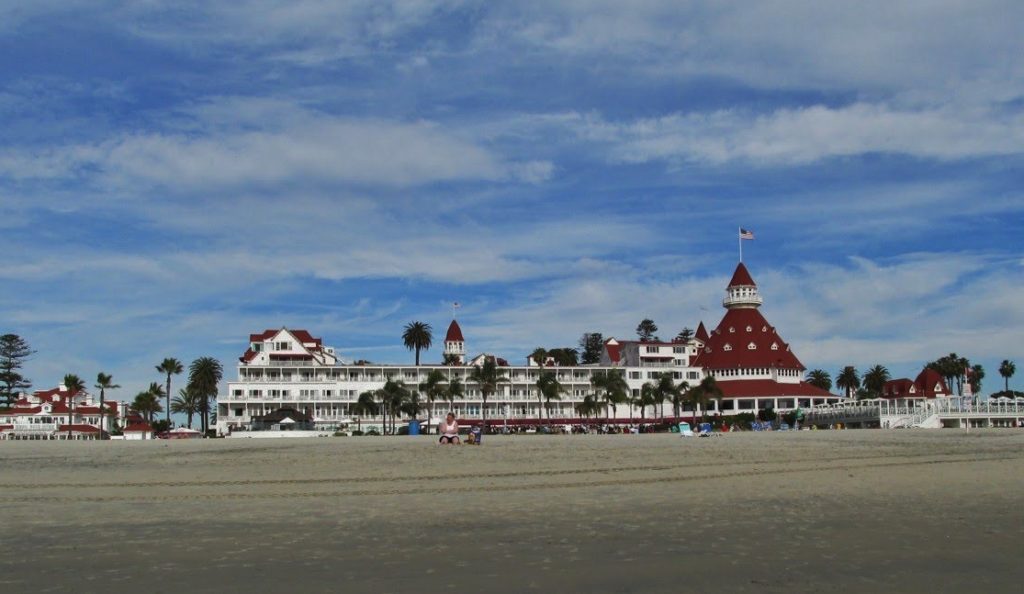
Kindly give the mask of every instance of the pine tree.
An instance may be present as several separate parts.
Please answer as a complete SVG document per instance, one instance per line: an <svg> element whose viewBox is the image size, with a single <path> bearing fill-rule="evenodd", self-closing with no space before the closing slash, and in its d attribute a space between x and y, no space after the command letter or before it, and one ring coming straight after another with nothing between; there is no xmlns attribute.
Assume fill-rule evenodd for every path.
<svg viewBox="0 0 1024 594"><path fill-rule="evenodd" d="M0 406L9 407L16 399L18 392L31 387L31 382L18 372L30 356L35 353L24 339L14 334L6 334L0 337Z"/></svg>

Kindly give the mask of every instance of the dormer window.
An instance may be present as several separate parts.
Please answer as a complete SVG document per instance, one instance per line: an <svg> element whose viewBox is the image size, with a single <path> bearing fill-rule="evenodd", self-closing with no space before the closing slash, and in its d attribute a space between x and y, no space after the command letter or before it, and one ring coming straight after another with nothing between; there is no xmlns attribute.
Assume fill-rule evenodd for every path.
<svg viewBox="0 0 1024 594"><path fill-rule="evenodd" d="M777 351L778 349L778 345L777 343L773 343L771 346L771 348L773 351Z"/></svg>
<svg viewBox="0 0 1024 594"><path fill-rule="evenodd" d="M768 331L768 327L767 326L763 326L762 328L762 332L766 332Z"/></svg>
<svg viewBox="0 0 1024 594"><path fill-rule="evenodd" d="M752 332L752 327L748 325L746 328L746 332Z"/></svg>
<svg viewBox="0 0 1024 594"><path fill-rule="evenodd" d="M731 351L732 349L731 345L727 343L723 346L723 350L726 351Z"/></svg>
<svg viewBox="0 0 1024 594"><path fill-rule="evenodd" d="M729 332L731 333L735 333L735 328L733 327L729 327Z"/></svg>
<svg viewBox="0 0 1024 594"><path fill-rule="evenodd" d="M748 345L748 350L756 350L756 345L754 342L750 342Z"/></svg>

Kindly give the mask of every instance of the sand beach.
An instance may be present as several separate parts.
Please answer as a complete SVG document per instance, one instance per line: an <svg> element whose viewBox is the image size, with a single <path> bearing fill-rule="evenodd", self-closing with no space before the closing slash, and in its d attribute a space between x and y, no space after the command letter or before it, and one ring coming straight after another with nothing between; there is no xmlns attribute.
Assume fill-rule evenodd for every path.
<svg viewBox="0 0 1024 594"><path fill-rule="evenodd" d="M1014 430L956 431L863 431L742 433L687 440L676 435L488 436L483 447L438 447L430 437L122 442L0 442L0 527L6 552L0 559L0 592L531 592L819 592L829 589L847 592L1019 592L1024 582L1024 432Z"/></svg>

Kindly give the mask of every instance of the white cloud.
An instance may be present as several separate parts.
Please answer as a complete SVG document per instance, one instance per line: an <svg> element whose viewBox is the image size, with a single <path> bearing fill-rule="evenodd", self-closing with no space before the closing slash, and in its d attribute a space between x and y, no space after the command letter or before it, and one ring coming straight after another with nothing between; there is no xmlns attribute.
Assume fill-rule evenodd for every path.
<svg viewBox="0 0 1024 594"><path fill-rule="evenodd" d="M278 101L227 99L208 103L183 112L170 120L172 128L168 131L127 134L87 144L42 149L22 148L0 152L0 175L20 179L86 176L106 186L129 187L138 184L154 184L182 189L261 186L285 183L346 183L398 188L439 182L464 180L541 182L552 176L553 164L541 161L515 162L506 160L459 131L428 121L405 122L375 118L359 119L329 115Z"/></svg>
<svg viewBox="0 0 1024 594"><path fill-rule="evenodd" d="M608 121L595 114L563 114L557 117L541 116L536 119L537 126L564 125L585 141L606 146L609 159L615 162L636 163L656 161L720 164L736 161L766 165L800 165L824 159L875 153L889 153L941 160L1020 154L1024 151L1024 115L982 110L967 112L943 108L919 111L895 110L883 105L858 103L844 107L834 108L819 106L780 109L764 115L731 109L709 112L677 113L660 117L618 122Z"/></svg>

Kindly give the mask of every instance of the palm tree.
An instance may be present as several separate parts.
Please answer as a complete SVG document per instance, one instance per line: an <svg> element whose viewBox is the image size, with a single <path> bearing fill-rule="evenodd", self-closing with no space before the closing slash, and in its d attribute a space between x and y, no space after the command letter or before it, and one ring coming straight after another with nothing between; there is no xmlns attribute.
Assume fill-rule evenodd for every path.
<svg viewBox="0 0 1024 594"><path fill-rule="evenodd" d="M482 365L475 365L468 379L472 382L476 383L481 391L483 404L482 409L482 431L486 432L487 428L486 409L487 411L487 400L489 396L497 391L500 383L507 382L509 378L505 377L506 370L498 368L495 356L486 356Z"/></svg>
<svg viewBox="0 0 1024 594"><path fill-rule="evenodd" d="M72 427L74 419L75 397L85 390L85 383L76 374L65 374L63 382L68 394L68 398L67 405L69 413L68 420L68 439L72 439Z"/></svg>
<svg viewBox="0 0 1024 594"><path fill-rule="evenodd" d="M837 376L835 383L837 388L844 390L847 398L851 398L854 391L860 387L861 383L858 372L854 366L845 366Z"/></svg>
<svg viewBox="0 0 1024 594"><path fill-rule="evenodd" d="M447 389L445 391L445 395L450 405L450 412L454 410L454 402L456 398L462 399L465 394L465 389L463 384L459 377L452 377L448 383Z"/></svg>
<svg viewBox="0 0 1024 594"><path fill-rule="evenodd" d="M379 391L385 408L389 413L391 417L391 433L395 435L396 421L399 412L408 404L411 399L411 394L402 380L387 380L384 385Z"/></svg>
<svg viewBox="0 0 1024 594"><path fill-rule="evenodd" d="M418 390L424 394L429 402L432 404L437 400L445 398L447 378L443 372L437 369L433 369L428 374L425 380L418 385Z"/></svg>
<svg viewBox="0 0 1024 594"><path fill-rule="evenodd" d="M547 413L549 424L551 419L550 406L551 400L560 400L562 393L566 391L565 387L559 382L555 373L548 371L543 371L537 381L538 397L543 396L544 400L544 408Z"/></svg>
<svg viewBox="0 0 1024 594"><path fill-rule="evenodd" d="M352 406L351 411L357 418L357 429L361 432L361 417L365 415L374 416L378 414L378 406L376 402L376 391L369 390L361 393L358 398L357 402Z"/></svg>
<svg viewBox="0 0 1024 594"><path fill-rule="evenodd" d="M831 391L832 385L832 380L830 374L826 371L819 369L813 369L808 374L808 383L823 390Z"/></svg>
<svg viewBox="0 0 1024 594"><path fill-rule="evenodd" d="M105 403L105 389L117 389L121 387L113 383L112 376L99 371L96 382L94 387L100 390L99 406L100 412L100 421L101 439L104 431Z"/></svg>
<svg viewBox="0 0 1024 594"><path fill-rule="evenodd" d="M1004 390L1007 394L1005 395L1009 396L1008 380L1015 374L1016 369L1015 364L1009 360L1003 360L999 368L999 373L1004 379Z"/></svg>
<svg viewBox="0 0 1024 594"><path fill-rule="evenodd" d="M604 387L605 415L607 412L607 405L611 405L611 414L618 417L618 405L624 405L629 404L630 398L630 384L626 382L626 372L617 369L612 370L605 374ZM633 419L633 407L630 405L630 419Z"/></svg>
<svg viewBox="0 0 1024 594"><path fill-rule="evenodd" d="M702 420L706 420L707 406L708 402L712 399L719 403L718 408L721 409L720 402L724 395L714 376L708 375L696 386L687 392L687 399L693 404L695 415L697 410L701 410Z"/></svg>
<svg viewBox="0 0 1024 594"><path fill-rule="evenodd" d="M186 386L186 388L179 389L178 395L174 397L170 404L170 412L177 414L182 414L186 415L188 428L192 429L193 417L201 412L201 399L192 386Z"/></svg>
<svg viewBox="0 0 1024 594"><path fill-rule="evenodd" d="M209 428L209 398L216 398L218 391L218 384L223 376L223 369L221 363L213 357L204 356L193 361L189 368L189 384L194 387L201 401L201 427L205 438Z"/></svg>
<svg viewBox="0 0 1024 594"><path fill-rule="evenodd" d="M684 382L678 386L674 383L674 379L671 372L666 372L661 375L658 384L656 384L658 398L662 403L667 400L672 402L674 415L678 418L679 414L678 408L682 401L682 395L689 386ZM661 417L664 418L663 410Z"/></svg>
<svg viewBox="0 0 1024 594"><path fill-rule="evenodd" d="M970 372L968 376L968 382L971 388L972 393L976 396L981 392L982 382L985 376L985 370L981 364L976 364L970 367Z"/></svg>
<svg viewBox="0 0 1024 594"><path fill-rule="evenodd" d="M639 406L641 415L641 421L645 420L645 410L646 406L652 406L656 404L658 397L656 393L657 389L655 385L649 382L645 382L641 388L639 397L636 400L636 404Z"/></svg>
<svg viewBox="0 0 1024 594"><path fill-rule="evenodd" d="M415 350L415 365L420 366L420 350L429 350L432 344L432 329L430 324L414 321L406 325L402 336L404 344L408 350Z"/></svg>
<svg viewBox="0 0 1024 594"><path fill-rule="evenodd" d="M182 363L175 358L166 358L155 368L158 372L166 374L166 388L165 393L167 409L166 420L170 426L170 420L171 408L170 404L171 384L171 374L176 375L182 373L183 367Z"/></svg>
<svg viewBox="0 0 1024 594"><path fill-rule="evenodd" d="M548 353L547 350L541 347L537 347L531 352L530 357L534 363L541 369L543 370L546 365L546 361L548 357Z"/></svg>
<svg viewBox="0 0 1024 594"><path fill-rule="evenodd" d="M575 410L581 417L588 418L592 415L597 415L601 408L601 404L598 398L595 394L587 394L582 401L573 406Z"/></svg>
<svg viewBox="0 0 1024 594"><path fill-rule="evenodd" d="M662 374L656 387L656 396L661 405L661 418L664 419L664 402L668 400L672 401L674 405L680 400L682 392L679 387L675 385L671 372L666 372Z"/></svg>
<svg viewBox="0 0 1024 594"><path fill-rule="evenodd" d="M135 412L143 416L147 422L152 423L154 414L163 411L160 401L160 395L162 395L162 387L159 394L151 390L147 390L137 393L130 408Z"/></svg>
<svg viewBox="0 0 1024 594"><path fill-rule="evenodd" d="M885 384L891 377L887 368L882 365L874 365L863 375L863 387L874 397L880 397Z"/></svg>
<svg viewBox="0 0 1024 594"><path fill-rule="evenodd" d="M542 384L545 373L545 368L548 355L548 351L542 347L537 347L530 353L530 359L538 366L539 370L538 378L535 384L537 388L538 410L538 421L543 420Z"/></svg>

